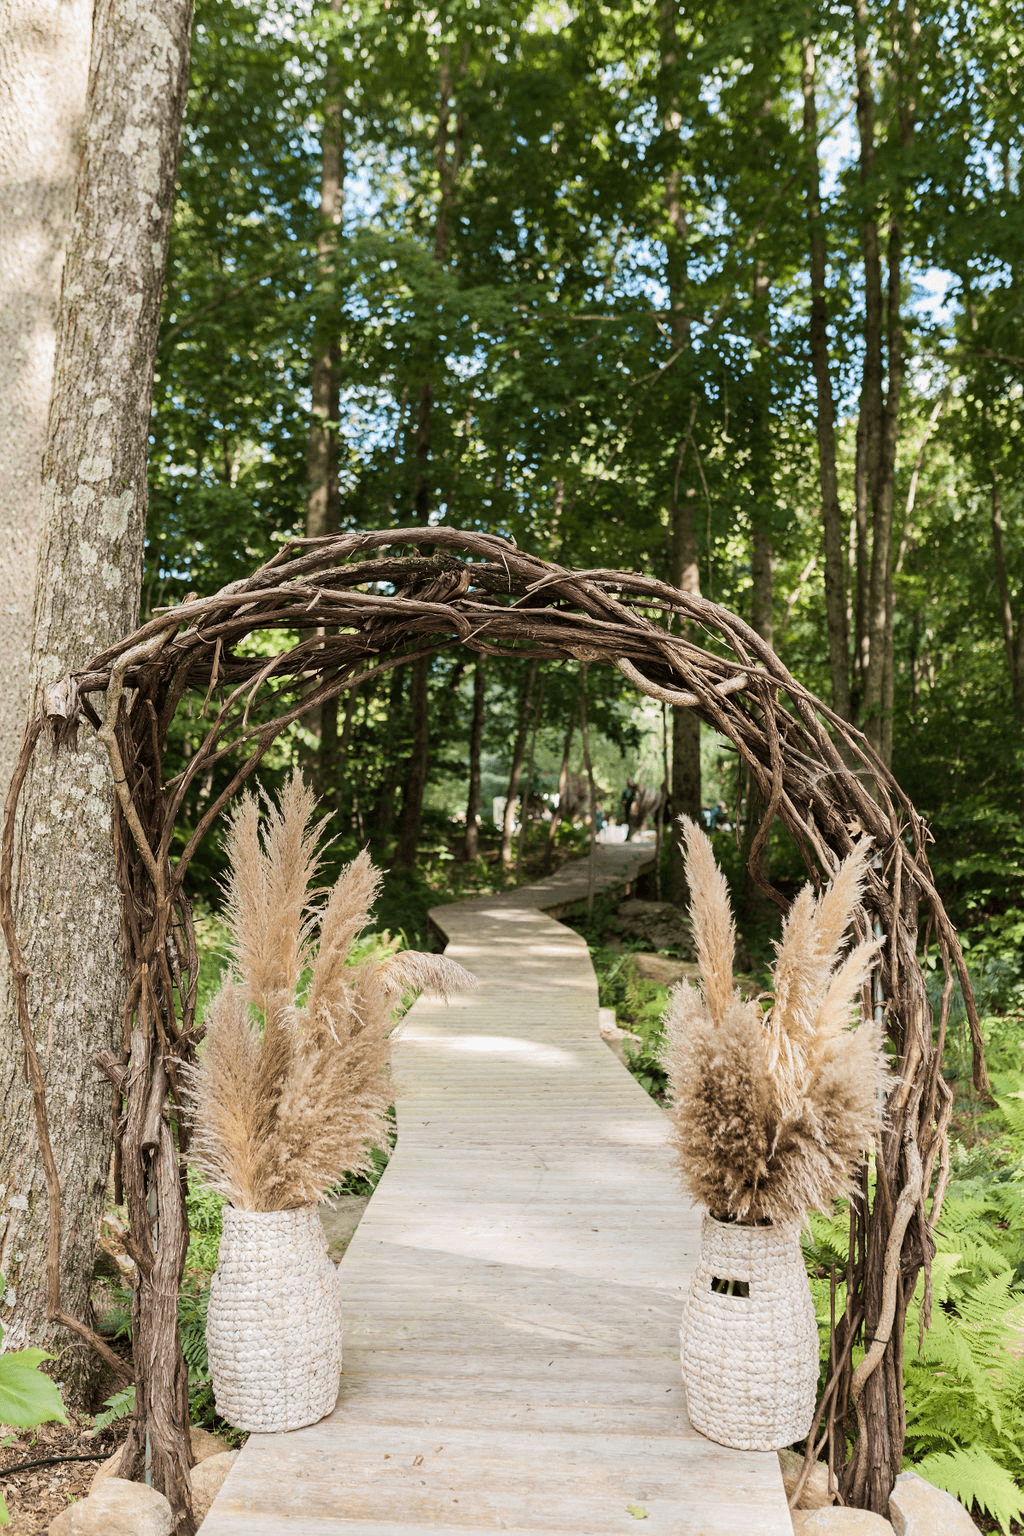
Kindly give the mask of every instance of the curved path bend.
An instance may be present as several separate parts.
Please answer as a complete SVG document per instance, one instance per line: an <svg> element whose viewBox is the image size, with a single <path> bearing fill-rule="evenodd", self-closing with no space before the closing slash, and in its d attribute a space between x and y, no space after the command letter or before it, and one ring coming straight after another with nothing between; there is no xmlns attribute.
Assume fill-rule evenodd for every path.
<svg viewBox="0 0 1024 1536"><path fill-rule="evenodd" d="M448 953L479 976L481 987L446 1006L420 998L407 1016L394 1053L398 1146L340 1265L346 1320L344 1368L337 1407L321 1424L285 1435L251 1435L201 1530L207 1536L474 1536L501 1530L539 1536L792 1536L776 1456L727 1450L698 1435L688 1423L678 1361L678 1319L698 1246L699 1214L680 1191L667 1144L667 1120L598 1036L596 981L583 938L544 914L587 895L586 859L528 887L433 909L432 918L449 938ZM629 844L598 846L597 886L622 887L651 859L651 849Z"/></svg>

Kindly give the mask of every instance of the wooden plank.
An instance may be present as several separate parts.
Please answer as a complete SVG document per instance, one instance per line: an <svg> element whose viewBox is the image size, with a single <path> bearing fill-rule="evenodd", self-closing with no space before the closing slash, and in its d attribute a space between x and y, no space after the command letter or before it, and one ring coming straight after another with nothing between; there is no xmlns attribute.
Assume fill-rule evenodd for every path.
<svg viewBox="0 0 1024 1536"><path fill-rule="evenodd" d="M479 975L480 988L446 1007L420 999L405 1021L394 1059L399 1144L339 1267L346 1323L344 1364L337 1407L321 1424L287 1435L250 1437L203 1526L204 1536L470 1536L502 1530L529 1536L596 1536L640 1530L650 1536L792 1536L776 1457L730 1451L704 1439L689 1425L677 1356L682 1299L699 1247L699 1216L680 1191L668 1148L668 1122L597 1035L597 987L584 942L540 910L586 896L588 870L582 863L528 888L433 910L453 955ZM650 850L623 844L598 851L597 887L633 879Z"/></svg>

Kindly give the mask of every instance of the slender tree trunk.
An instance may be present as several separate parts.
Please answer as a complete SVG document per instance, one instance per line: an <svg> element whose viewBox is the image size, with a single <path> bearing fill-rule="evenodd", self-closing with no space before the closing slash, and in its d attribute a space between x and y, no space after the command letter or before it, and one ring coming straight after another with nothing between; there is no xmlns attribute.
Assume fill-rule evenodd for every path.
<svg viewBox="0 0 1024 1536"><path fill-rule="evenodd" d="M529 804L535 770L537 734L542 715L546 682L546 673L542 672L540 689L533 717L529 757L525 787L522 792L520 827L516 857L516 871L518 879L521 871L525 853L529 813Z"/></svg>
<svg viewBox="0 0 1024 1536"><path fill-rule="evenodd" d="M752 575L751 618L752 626L768 645L773 646L773 546L770 531L755 526L752 536Z"/></svg>
<svg viewBox="0 0 1024 1536"><path fill-rule="evenodd" d="M817 435L825 565L824 580L833 708L844 718L851 719L849 638L844 560L843 516L839 498L837 469L834 400L828 354L825 235L821 215L817 112L815 90L815 54L812 39L804 38L802 48L803 123L806 161L806 202L809 235L811 292L810 345L817 399Z"/></svg>
<svg viewBox="0 0 1024 1536"><path fill-rule="evenodd" d="M1022 649L1024 642L1024 624L1015 624L1004 548L1001 482L994 465L991 470L990 521L993 555L996 571L1002 629L1015 716L1019 723L1024 723L1024 673Z"/></svg>
<svg viewBox="0 0 1024 1536"><path fill-rule="evenodd" d="M504 813L500 857L502 867L508 869L512 862L512 842L516 807L526 743L532 711L533 691L539 663L535 660L530 663L525 682L520 710L520 717L513 749L513 755Z"/></svg>
<svg viewBox="0 0 1024 1536"><path fill-rule="evenodd" d="M340 525L340 501L338 483L338 420L340 412L340 350L336 285L338 247L343 211L344 163L342 89L332 41L325 70L323 122L321 148L320 223L317 246L317 292L311 373L311 409L307 459L307 491L306 536L320 537L338 532ZM318 712L318 764L315 776L318 794L324 802L334 804L337 798L338 699L324 703ZM328 10L334 15L342 14L344 0L328 0Z"/></svg>
<svg viewBox="0 0 1024 1536"><path fill-rule="evenodd" d="M857 525L856 650L855 662L861 713L872 707L867 704L871 625L871 578L873 537L877 523L882 466L884 422L883 373L883 299L875 131L875 97L869 43L869 22L867 0L853 0L855 63L857 88L856 109L860 151L859 171L865 210L861 228L861 245L864 268L864 352L856 444L855 484ZM877 736L881 693L881 672L874 701L874 730ZM873 727L865 720L869 734Z"/></svg>
<svg viewBox="0 0 1024 1536"><path fill-rule="evenodd" d="M683 591L699 593L700 588L695 514L696 490L680 484L696 415L696 398L689 402L689 422L676 447L669 503L670 580ZM663 197L666 214L666 270L673 349L682 352L690 346L690 325L685 315L688 280L687 254L688 220L683 200L681 167L675 162L668 172ZM673 712L673 815L686 814L699 820L701 800L700 721L693 711L677 706ZM678 14L676 0L659 0L660 66L659 112L664 132L677 133L681 120L677 72L679 63ZM686 887L682 852L674 839L671 875L672 900L682 901Z"/></svg>
<svg viewBox="0 0 1024 1536"><path fill-rule="evenodd" d="M575 727L576 711L570 718L565 737L558 778L558 803L554 810L548 831L545 864L546 869L550 870L552 866L557 829L562 817L562 811L567 790L571 749Z"/></svg>
<svg viewBox="0 0 1024 1536"><path fill-rule="evenodd" d="M769 645L773 645L772 599L772 549L770 540L755 528L754 534L753 565L752 627ZM748 908L767 911L772 904L751 876L747 863L756 829L766 810L766 804L751 776L747 774L746 825L743 841L744 900ZM758 866L765 884L770 884L770 842L766 841L761 851ZM743 762L737 762L738 775L744 773ZM738 783L737 802L742 792L742 778Z"/></svg>
<svg viewBox="0 0 1024 1536"><path fill-rule="evenodd" d="M885 394L883 399L883 302L875 151L874 96L869 56L866 0L853 0L862 180L870 209L862 229L865 275L865 354L861 408L862 431L858 429L858 482L862 479L870 507L871 549L866 602L862 620L864 729L885 763L892 759L892 699L894 690L892 552L896 452L905 361L901 307L904 190L902 173L889 195L884 306ZM916 77L919 28L914 0L905 0L900 37L894 52L899 147L904 156L912 149L916 124Z"/></svg>
<svg viewBox="0 0 1024 1536"><path fill-rule="evenodd" d="M596 880L597 794L590 749L586 689L587 666L585 662L581 668L580 719L584 767L587 776L590 819L587 912L588 917L592 916L595 896Z"/></svg>
<svg viewBox="0 0 1024 1536"><path fill-rule="evenodd" d="M410 707L412 722L412 750L404 789L402 819L399 838L394 857L395 865L410 868L416 863L422 818L422 807L429 766L430 732L428 687L430 672L430 656L423 656L413 662L410 671Z"/></svg>
<svg viewBox="0 0 1024 1536"><path fill-rule="evenodd" d="M410 692L413 732L413 758L405 788L401 834L395 856L397 865L409 867L416 861L419 840L423 798L428 774L430 735L428 688L430 657L422 658L413 663ZM439 191L433 257L437 267L443 268L447 260L448 230L465 130L465 119L459 116L453 137L450 126L453 87L449 44L442 44L439 51L438 125L435 146ZM417 523L428 524L432 508L430 463L433 390L429 359L424 372L417 409L413 450L414 472L414 516ZM463 50L460 79L465 73L469 55Z"/></svg>
<svg viewBox="0 0 1024 1536"><path fill-rule="evenodd" d="M112 0L98 0L94 16L87 116L75 214L62 286L55 378L43 475L43 523L32 650L32 698L132 628L137 621L145 521L149 409L181 121L188 78L191 6L183 0L160 0L129 14ZM62 1303L68 1313L86 1316L95 1242L109 1168L112 1124L111 1088L99 1078L92 1057L103 1048L123 1055L120 921L110 835L111 793L107 758L90 740L70 763L39 754L25 785L15 848L14 899L17 928L31 969L30 1008L46 1065L50 1123L63 1186ZM135 1427L149 1427L152 1480L170 1496L180 1536L194 1529L188 1499L187 1382L177 1338L176 1285L166 1292L166 1275L181 1272L188 1237L181 1180L174 1155L150 1168L125 1166L126 1191L152 1198L159 1234L145 1234L157 1252L155 1269L139 1277L134 1348L138 1385ZM86 1363L48 1330L41 1259L46 1249L46 1207L31 1110L9 1017L2 1031L0 1177L6 1189L1 1266L6 1277L5 1345L53 1342L62 1353L60 1376L74 1386L82 1382ZM148 1082L145 1040L143 1056L131 1066Z"/></svg>
<svg viewBox="0 0 1024 1536"><path fill-rule="evenodd" d="M337 291L337 259L343 211L344 170L343 107L341 82L332 43L325 71L321 161L319 230L317 242L317 290L311 373L311 410L307 460L308 483L306 525L307 537L320 537L338 531L340 510L338 486L339 350ZM342 14L344 0L328 0L327 9L335 16Z"/></svg>
<svg viewBox="0 0 1024 1536"><path fill-rule="evenodd" d="M481 759L486 697L486 674L484 657L478 654L475 661L474 674L473 702L469 762L469 780L463 857L468 862L476 860L479 854L479 819L481 776Z"/></svg>
<svg viewBox="0 0 1024 1536"><path fill-rule="evenodd" d="M32 622L40 523L41 471L45 448L62 269L74 205L80 137L86 102L93 0L0 0L0 224L4 251L0 267L0 565L0 605L4 688L0 692L0 798L5 796L28 709ZM6 957L0 952L0 1000L5 983Z"/></svg>
<svg viewBox="0 0 1024 1536"><path fill-rule="evenodd" d="M348 688L345 698L345 709L342 730L338 740L334 774L335 793L332 802L333 808L340 813L344 797L344 784L347 759L350 748L360 687Z"/></svg>

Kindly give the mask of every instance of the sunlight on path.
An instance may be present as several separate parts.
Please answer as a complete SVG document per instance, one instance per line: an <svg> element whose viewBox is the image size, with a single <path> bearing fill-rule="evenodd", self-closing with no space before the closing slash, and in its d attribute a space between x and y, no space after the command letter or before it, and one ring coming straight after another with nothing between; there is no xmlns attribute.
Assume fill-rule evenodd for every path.
<svg viewBox="0 0 1024 1536"><path fill-rule="evenodd" d="M394 1058L399 1144L340 1265L346 1321L344 1369L336 1411L319 1425L285 1435L250 1437L202 1529L204 1536L343 1536L464 1536L497 1531L583 1536L643 1531L644 1536L792 1536L776 1456L728 1451L695 1434L687 1420L678 1359L678 1318L698 1244L699 1217L680 1191L667 1147L667 1120L598 1036L596 982L583 939L540 912L586 895L585 859L532 886L433 910L454 957L480 977L480 988L446 1006L421 999L406 1017ZM643 844L598 847L598 885L622 886L652 858Z"/></svg>

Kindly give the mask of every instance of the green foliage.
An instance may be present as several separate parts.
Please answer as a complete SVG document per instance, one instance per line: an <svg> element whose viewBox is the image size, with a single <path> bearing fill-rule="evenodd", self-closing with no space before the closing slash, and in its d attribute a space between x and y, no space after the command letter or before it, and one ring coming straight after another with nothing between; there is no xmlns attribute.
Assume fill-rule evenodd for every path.
<svg viewBox="0 0 1024 1536"><path fill-rule="evenodd" d="M931 1326L922 1333L923 1278L908 1309L904 1346L904 1380L907 1420L905 1464L970 1506L973 1502L1008 1534L1012 1523L1024 1519L1024 1217L1024 1074L996 1074L997 1105L975 1129L983 1138L972 1148L954 1140L952 1151L953 1175L936 1235ZM845 1203L839 1203L831 1214L812 1213L804 1247L826 1361L829 1317L829 1271L834 1265L839 1275L838 1310L842 1310L848 1233Z"/></svg>
<svg viewBox="0 0 1024 1536"><path fill-rule="evenodd" d="M0 1422L20 1428L30 1427L49 1421L68 1422L58 1386L40 1370L40 1364L55 1357L38 1348L28 1349L0 1353ZM4 1499L0 1494L0 1525L10 1524L10 1516ZM0 1345L4 1332L0 1327Z"/></svg>
<svg viewBox="0 0 1024 1536"><path fill-rule="evenodd" d="M600 1006L614 1008L618 1026L638 1035L641 1042L639 1047L626 1046L626 1060L630 1070L645 1089L659 1102L664 1096L667 1077L661 1065L661 1050L664 1037L662 1019L668 999L669 988L640 976L630 952L591 945L590 954L598 980ZM597 905L595 901L595 926L598 922Z"/></svg>
<svg viewBox="0 0 1024 1536"><path fill-rule="evenodd" d="M112 1424L132 1416L134 1412L136 1392L135 1384L132 1384L104 1400L103 1410L94 1416L91 1436L95 1438Z"/></svg>

